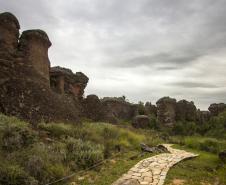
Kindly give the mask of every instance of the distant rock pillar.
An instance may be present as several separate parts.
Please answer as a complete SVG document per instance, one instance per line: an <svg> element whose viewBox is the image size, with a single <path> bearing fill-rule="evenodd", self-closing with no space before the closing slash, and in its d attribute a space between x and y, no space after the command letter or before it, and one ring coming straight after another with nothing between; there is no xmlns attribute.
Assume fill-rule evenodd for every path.
<svg viewBox="0 0 226 185"><path fill-rule="evenodd" d="M6 12L0 14L0 49L1 57L9 56L13 54L14 54L17 49L18 45L19 31L20 27L19 23L17 19L13 14Z"/></svg>
<svg viewBox="0 0 226 185"><path fill-rule="evenodd" d="M40 30L28 30L23 32L20 38L19 43L19 49L22 54L27 60L29 64L27 65L31 65L34 68L36 72L42 76L47 82L49 85L50 83L49 77L50 69L50 62L48 56L48 49L51 45L51 43L49 39L47 34L44 31Z"/></svg>
<svg viewBox="0 0 226 185"><path fill-rule="evenodd" d="M157 120L164 125L168 126L172 126L175 122L176 114L176 99L175 99L168 97L163 97L156 102L157 106Z"/></svg>

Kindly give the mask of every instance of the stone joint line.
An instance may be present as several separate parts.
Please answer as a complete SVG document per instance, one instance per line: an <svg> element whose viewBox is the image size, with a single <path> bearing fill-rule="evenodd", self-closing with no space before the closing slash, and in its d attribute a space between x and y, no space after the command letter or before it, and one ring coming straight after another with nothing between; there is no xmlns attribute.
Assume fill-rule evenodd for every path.
<svg viewBox="0 0 226 185"><path fill-rule="evenodd" d="M165 144L161 145L164 146L169 152L170 153L165 153L154 156L143 160L139 162L133 167L125 174L119 179L111 185L163 185L168 171L173 166L177 163L185 159L196 157L198 156L198 155L182 150L172 148L170 144Z"/></svg>

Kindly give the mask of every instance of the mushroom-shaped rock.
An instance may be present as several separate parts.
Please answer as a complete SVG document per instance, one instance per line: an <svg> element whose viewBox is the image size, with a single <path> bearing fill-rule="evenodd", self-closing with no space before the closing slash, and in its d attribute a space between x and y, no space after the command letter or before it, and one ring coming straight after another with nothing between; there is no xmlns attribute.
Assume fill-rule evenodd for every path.
<svg viewBox="0 0 226 185"><path fill-rule="evenodd" d="M48 81L46 82L49 83L49 76L50 62L48 56L48 49L51 45L51 43L49 39L47 34L43 31L41 30L28 30L23 32L20 38L19 43L19 50L28 63L28 65L31 65L36 71L38 73L44 78Z"/></svg>
<svg viewBox="0 0 226 185"><path fill-rule="evenodd" d="M1 57L5 55L2 54L3 53L6 55L11 54L12 54L17 50L18 44L19 32L20 26L18 21L16 17L12 14L8 12L6 12L0 14L0 47Z"/></svg>
<svg viewBox="0 0 226 185"><path fill-rule="evenodd" d="M133 118L132 126L136 128L146 128L150 127L150 120L148 116L146 115L138 115L136 116L135 116L134 120Z"/></svg>

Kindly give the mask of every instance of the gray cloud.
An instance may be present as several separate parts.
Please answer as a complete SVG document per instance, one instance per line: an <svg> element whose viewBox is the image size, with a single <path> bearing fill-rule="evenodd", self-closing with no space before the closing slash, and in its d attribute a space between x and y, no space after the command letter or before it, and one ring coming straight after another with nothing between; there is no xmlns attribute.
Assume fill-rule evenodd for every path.
<svg viewBox="0 0 226 185"><path fill-rule="evenodd" d="M180 87L189 88L218 88L220 87L214 84L205 83L199 82L188 82L184 81L182 82L175 82L168 84L171 85Z"/></svg>
<svg viewBox="0 0 226 185"><path fill-rule="evenodd" d="M215 1L209 0L124 0L58 0L50 1L40 0L34 1L20 0L20 6L17 0L0 0L0 12L9 11L15 14L20 20L22 31L26 29L40 28L47 32L53 44L49 53L52 65L59 65L70 68L74 71L82 71L88 75L90 79L86 93L95 93L101 96L120 96L124 94L129 99L134 102L141 100L154 102L162 96L169 95L179 99L186 98L190 100L194 100L199 107L207 109L209 103L226 101L226 80L225 76L226 62L226 0L220 0Z"/></svg>

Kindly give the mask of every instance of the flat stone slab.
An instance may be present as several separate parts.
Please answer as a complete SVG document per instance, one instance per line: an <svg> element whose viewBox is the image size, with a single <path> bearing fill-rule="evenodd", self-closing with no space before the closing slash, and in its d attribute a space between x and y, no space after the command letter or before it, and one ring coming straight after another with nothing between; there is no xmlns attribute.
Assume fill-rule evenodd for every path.
<svg viewBox="0 0 226 185"><path fill-rule="evenodd" d="M163 185L168 171L173 166L177 163L185 159L196 157L199 155L191 153L183 150L175 149L171 147L173 145L169 144L162 144L162 146L166 148L169 152L170 153L165 153L154 156L143 160L139 162L133 167L125 174L115 182L111 185Z"/></svg>

